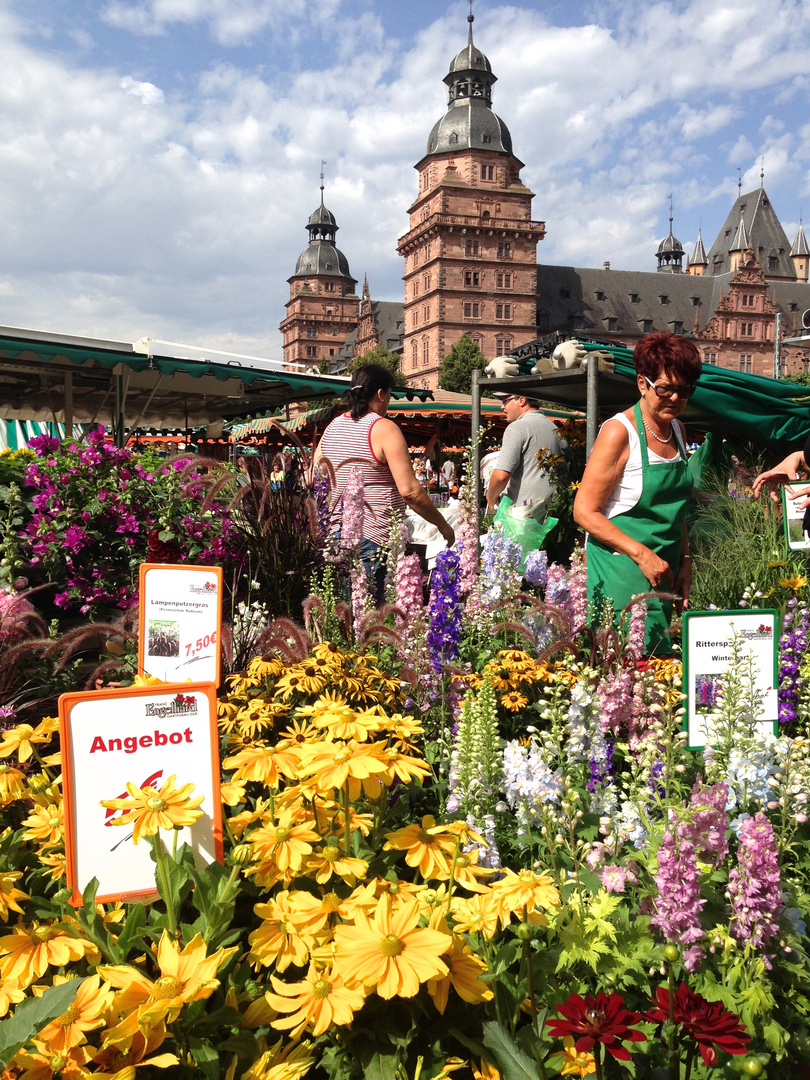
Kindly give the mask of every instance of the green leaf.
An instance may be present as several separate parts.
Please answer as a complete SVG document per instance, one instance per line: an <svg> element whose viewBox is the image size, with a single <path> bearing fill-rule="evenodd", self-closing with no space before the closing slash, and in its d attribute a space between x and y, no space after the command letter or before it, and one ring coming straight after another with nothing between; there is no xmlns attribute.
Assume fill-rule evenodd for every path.
<svg viewBox="0 0 810 1080"><path fill-rule="evenodd" d="M48 988L40 997L31 997L19 1004L13 1017L3 1021L0 1025L0 1068L7 1067L15 1054L47 1024L67 1010L74 1001L83 979L72 979L65 983Z"/></svg>
<svg viewBox="0 0 810 1080"><path fill-rule="evenodd" d="M189 1047L193 1058L200 1071L210 1080L220 1080L220 1064L219 1053L209 1045L196 1038L190 1038Z"/></svg>
<svg viewBox="0 0 810 1080"><path fill-rule="evenodd" d="M376 1051L366 1065L364 1071L364 1076L365 1080L393 1080L398 1063L398 1054L383 1054Z"/></svg>
<svg viewBox="0 0 810 1080"><path fill-rule="evenodd" d="M494 1053L500 1073L507 1080L541 1080L541 1075L537 1064L519 1047L517 1043L500 1024L493 1022L483 1024L484 1044Z"/></svg>

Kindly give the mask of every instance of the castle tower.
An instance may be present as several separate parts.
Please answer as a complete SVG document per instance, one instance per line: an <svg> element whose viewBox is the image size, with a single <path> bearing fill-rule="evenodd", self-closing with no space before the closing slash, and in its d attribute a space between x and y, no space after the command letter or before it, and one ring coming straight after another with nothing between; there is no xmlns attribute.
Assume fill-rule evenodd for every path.
<svg viewBox="0 0 810 1080"><path fill-rule="evenodd" d="M810 264L810 252L803 229L802 221L800 220L798 231L790 252L790 256L796 270L796 276L798 281L807 283L808 279L808 268Z"/></svg>
<svg viewBox="0 0 810 1080"><path fill-rule="evenodd" d="M416 165L419 178L418 196L410 208L410 230L399 240L398 251L405 259L405 317L402 369L409 383L437 388L441 362L463 333L469 332L487 357L502 355L536 337L536 246L545 234L544 223L531 218L532 193L519 179L523 163L513 154L510 134L504 122L491 110L492 86L496 80L487 57L474 46L470 13L467 44L453 60L444 81L448 88L448 109L429 134L426 154Z"/></svg>
<svg viewBox="0 0 810 1080"><path fill-rule="evenodd" d="M703 244L701 231L699 228L699 234L691 256L688 261L686 273L695 276L704 276L708 262Z"/></svg>
<svg viewBox="0 0 810 1080"><path fill-rule="evenodd" d="M356 280L352 277L346 257L335 245L335 235L338 228L334 215L325 207L323 199L323 173L321 173L321 203L308 220L309 244L297 261L295 272L288 280L290 285L290 298L286 305L286 316L279 326L283 336L283 358L285 366L305 364L317 367L334 356L349 334L358 325L359 301L355 291Z"/></svg>

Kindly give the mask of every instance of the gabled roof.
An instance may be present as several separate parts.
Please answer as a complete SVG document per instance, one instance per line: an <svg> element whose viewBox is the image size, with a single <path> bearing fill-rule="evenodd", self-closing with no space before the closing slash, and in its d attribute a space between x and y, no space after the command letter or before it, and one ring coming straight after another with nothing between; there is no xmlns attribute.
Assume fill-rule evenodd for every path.
<svg viewBox="0 0 810 1080"><path fill-rule="evenodd" d="M718 276L731 271L730 251L739 249L736 245L741 224L745 231L745 238L763 269L767 279L796 280L796 272L790 257L790 244L763 187L738 196L708 254L707 275Z"/></svg>
<svg viewBox="0 0 810 1080"><path fill-rule="evenodd" d="M404 303L398 302L375 301L371 300L371 311L379 343L391 352L397 353L401 351L404 333ZM359 333L359 327L355 327L348 335L329 366L330 372L343 371L353 355Z"/></svg>
<svg viewBox="0 0 810 1080"><path fill-rule="evenodd" d="M800 223L796 237L790 251L791 256L806 256L810 253L802 224Z"/></svg>
<svg viewBox="0 0 810 1080"><path fill-rule="evenodd" d="M649 329L671 329L689 336L693 333L696 315L701 328L705 326L728 290L733 275L695 276L685 274L663 275L653 272L537 265L537 308L540 318L539 333L554 331L573 332L577 330L594 335L635 336ZM810 284L794 282L769 282L769 299L782 311L785 328L791 329L796 311L800 313L810 306Z"/></svg>

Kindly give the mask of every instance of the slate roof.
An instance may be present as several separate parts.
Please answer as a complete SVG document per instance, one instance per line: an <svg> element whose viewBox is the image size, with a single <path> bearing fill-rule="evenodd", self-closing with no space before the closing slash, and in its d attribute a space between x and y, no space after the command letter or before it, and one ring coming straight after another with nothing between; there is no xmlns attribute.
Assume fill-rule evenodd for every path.
<svg viewBox="0 0 810 1080"><path fill-rule="evenodd" d="M795 268L790 258L790 243L763 187L757 190L740 195L731 209L708 254L707 274L714 276L726 274L731 270L730 252L734 247L742 220L747 239L767 277L796 281ZM774 265L769 264L771 259L777 260Z"/></svg>
<svg viewBox="0 0 810 1080"><path fill-rule="evenodd" d="M690 336L693 332L697 312L700 328L704 327L714 313L722 295L727 295L732 275L698 276L683 274L663 275L653 272L537 265L538 306L538 333L581 330L595 335L634 336L649 330L668 329ZM794 282L769 282L769 297L783 313L785 331L790 332L795 312L801 313L810 306L810 284Z"/></svg>
<svg viewBox="0 0 810 1080"><path fill-rule="evenodd" d="M404 304L399 302L371 301L372 313L380 344L392 352L400 352L402 348L404 327ZM356 326L347 337L335 356L329 363L330 374L344 370L353 356L360 328Z"/></svg>

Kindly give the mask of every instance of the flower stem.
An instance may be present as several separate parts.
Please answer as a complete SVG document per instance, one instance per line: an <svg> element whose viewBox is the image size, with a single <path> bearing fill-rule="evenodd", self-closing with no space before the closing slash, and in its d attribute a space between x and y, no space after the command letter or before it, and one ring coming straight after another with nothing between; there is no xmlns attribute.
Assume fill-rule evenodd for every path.
<svg viewBox="0 0 810 1080"><path fill-rule="evenodd" d="M601 1047L599 1043L596 1043L593 1048L593 1053L594 1059L596 1080L603 1080L603 1076L601 1054Z"/></svg>
<svg viewBox="0 0 810 1080"><path fill-rule="evenodd" d="M350 810L349 783L348 778L344 784L343 793L344 823L344 851L347 858L350 854L351 831L350 828Z"/></svg>

